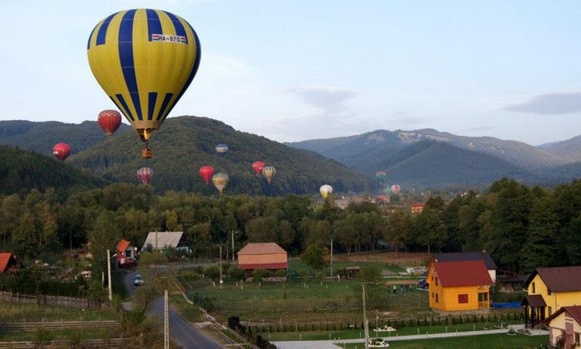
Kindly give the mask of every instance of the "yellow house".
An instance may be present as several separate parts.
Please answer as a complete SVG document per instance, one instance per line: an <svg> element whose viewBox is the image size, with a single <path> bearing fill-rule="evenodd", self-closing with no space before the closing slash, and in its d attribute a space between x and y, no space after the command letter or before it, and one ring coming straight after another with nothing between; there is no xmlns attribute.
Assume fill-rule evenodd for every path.
<svg viewBox="0 0 581 349"><path fill-rule="evenodd" d="M561 308L545 321L549 328L549 338L551 347L558 348L581 348L581 306L566 306Z"/></svg>
<svg viewBox="0 0 581 349"><path fill-rule="evenodd" d="M490 305L490 288L493 282L486 266L483 260L459 261L441 261L435 260L430 263L426 280L428 284L429 301L429 305L432 310L441 311L469 311L483 309L489 309Z"/></svg>
<svg viewBox="0 0 581 349"><path fill-rule="evenodd" d="M524 284L524 289L528 292L521 303L525 311L525 323L527 326L534 327L540 324L547 318L562 307L577 305L581 305L581 266L573 266L569 267L554 267L538 268L529 275Z"/></svg>

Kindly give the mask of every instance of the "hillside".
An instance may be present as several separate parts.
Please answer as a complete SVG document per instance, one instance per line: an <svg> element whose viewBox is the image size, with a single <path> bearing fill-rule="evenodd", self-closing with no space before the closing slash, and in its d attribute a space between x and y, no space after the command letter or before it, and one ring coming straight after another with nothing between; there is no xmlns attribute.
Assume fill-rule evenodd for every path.
<svg viewBox="0 0 581 349"><path fill-rule="evenodd" d="M26 193L34 189L42 191L52 187L59 193L69 193L76 190L88 189L102 187L107 183L103 180L94 176L86 171L69 165L47 156L42 155L35 152L0 145L0 193L4 194L21 193Z"/></svg>
<svg viewBox="0 0 581 349"><path fill-rule="evenodd" d="M459 148L480 153L491 155L517 166L525 168L543 168L560 165L570 162L569 160L554 153L521 142L500 140L492 137L465 137L437 131L432 129L424 129L412 131L393 131L379 130L355 136L337 138L322 140L311 140L300 142L285 143L296 148L307 149L337 160L349 167L370 173L382 169L379 167L371 168L378 158L388 156L412 144L427 140L447 143Z"/></svg>
<svg viewBox="0 0 581 349"><path fill-rule="evenodd" d="M55 143L64 142L69 144L71 148L71 154L75 154L91 147L104 140L106 136L96 121L86 121L80 124L71 124L54 121L44 122L37 122L18 120L13 120L9 121L0 121L0 144L2 144L34 151L48 156L52 156L52 149ZM131 129L128 125L122 124L113 138Z"/></svg>
<svg viewBox="0 0 581 349"><path fill-rule="evenodd" d="M444 142L428 141L422 141L413 144L394 154L391 158L394 162L377 162L388 170L388 177L391 183L397 183L405 187L448 187L477 186L485 186L494 181L504 177L510 177L520 180L529 181L533 179L534 175L516 166L488 154L483 154L459 148Z"/></svg>
<svg viewBox="0 0 581 349"><path fill-rule="evenodd" d="M47 123L32 123L26 122L0 123L0 143L14 143L18 135L23 139L31 139L30 133L38 136L38 130L63 130L63 134L51 131L29 142L20 141L23 147L33 150L41 149L43 154L66 135L73 152L65 162L70 165L90 171L108 181L138 183L135 173L142 166L152 167L155 172L152 184L153 189L159 192L168 190L197 192L212 195L218 193L212 184L206 185L198 173L200 167L206 165L213 166L216 172L226 172L230 178L224 193L237 193L270 195L291 194L317 194L321 184L330 184L339 192L367 192L373 185L373 181L368 177L349 169L335 161L309 151L295 149L259 136L237 131L224 123L212 119L192 116L168 118L161 128L153 134L150 145L155 155L151 160L143 160L140 155L142 143L133 131L119 132L107 139L96 122L85 122L79 125L74 125L51 122ZM253 174L251 164L257 160L262 160L268 165L275 166L277 172L271 184L267 184L263 177ZM227 143L230 149L222 158L215 150L215 144Z"/></svg>

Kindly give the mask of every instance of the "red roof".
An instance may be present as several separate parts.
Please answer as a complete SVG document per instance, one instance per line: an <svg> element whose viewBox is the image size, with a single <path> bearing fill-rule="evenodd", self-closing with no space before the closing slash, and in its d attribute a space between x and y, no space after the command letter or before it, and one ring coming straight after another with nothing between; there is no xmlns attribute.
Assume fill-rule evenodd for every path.
<svg viewBox="0 0 581 349"><path fill-rule="evenodd" d="M120 253L125 252L131 244L131 242L127 240L123 239L118 243L117 248L117 252Z"/></svg>
<svg viewBox="0 0 581 349"><path fill-rule="evenodd" d="M13 253L4 252L2 253L0 253L0 272L4 272L8 269L11 264L15 262L15 260L12 254Z"/></svg>
<svg viewBox="0 0 581 349"><path fill-rule="evenodd" d="M565 306L563 307L562 307L556 312L544 321L547 323L547 324L562 313L566 312L568 316L572 318L579 324L581 324L581 306Z"/></svg>
<svg viewBox="0 0 581 349"><path fill-rule="evenodd" d="M473 261L454 261L436 262L434 263L435 271L443 287L476 286L490 285L493 283L484 261L480 260L475 260Z"/></svg>
<svg viewBox="0 0 581 349"><path fill-rule="evenodd" d="M570 266L568 267L550 267L538 268L532 273L525 282L525 288L529 285L537 274L538 274L551 292L560 292L581 291L581 266Z"/></svg>
<svg viewBox="0 0 581 349"><path fill-rule="evenodd" d="M285 254L286 256L286 251L277 244L275 243L249 243L241 249L238 253L238 255L252 255L273 254Z"/></svg>

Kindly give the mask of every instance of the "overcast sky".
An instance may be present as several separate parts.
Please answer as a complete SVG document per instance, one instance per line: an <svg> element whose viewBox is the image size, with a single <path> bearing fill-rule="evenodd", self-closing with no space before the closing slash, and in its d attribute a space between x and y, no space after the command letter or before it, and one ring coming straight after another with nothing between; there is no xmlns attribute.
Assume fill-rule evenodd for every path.
<svg viewBox="0 0 581 349"><path fill-rule="evenodd" d="M411 130L429 128L464 136L489 136L536 145L581 136L581 0L484 0L480 1L348 0L173 0L160 1L110 0L19 0L0 3L0 48L0 120L60 121L74 124L96 119L99 111L115 107L94 79L88 64L86 50L89 33L100 20L119 10L145 7L165 10L183 17L194 27L201 41L202 58L197 76L170 116L192 115L205 116L222 121L238 130L263 136L281 142L352 135L375 130Z"/></svg>

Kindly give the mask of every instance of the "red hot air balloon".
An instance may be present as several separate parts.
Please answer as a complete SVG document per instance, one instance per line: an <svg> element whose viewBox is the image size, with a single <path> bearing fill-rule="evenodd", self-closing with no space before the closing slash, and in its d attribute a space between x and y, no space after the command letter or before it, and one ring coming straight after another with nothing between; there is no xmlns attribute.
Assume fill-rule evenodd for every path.
<svg viewBox="0 0 581 349"><path fill-rule="evenodd" d="M102 110L98 115L98 123L100 127L104 130L107 136L112 135L119 127L121 123L121 115L118 111L114 110Z"/></svg>
<svg viewBox="0 0 581 349"><path fill-rule="evenodd" d="M265 163L261 161L256 161L252 164L252 168L254 172L258 175L262 175L262 171L265 165Z"/></svg>
<svg viewBox="0 0 581 349"><path fill-rule="evenodd" d="M59 160L63 161L69 156L70 152L70 146L66 143L57 143L53 148L53 153Z"/></svg>
<svg viewBox="0 0 581 349"><path fill-rule="evenodd" d="M214 169L210 166L204 166L200 168L199 173L206 183L207 184L209 184L210 180L211 180L214 173Z"/></svg>
<svg viewBox="0 0 581 349"><path fill-rule="evenodd" d="M137 176L141 183L145 184L145 185L149 184L154 174L154 170L148 167L143 167L139 169L138 169L136 173Z"/></svg>

